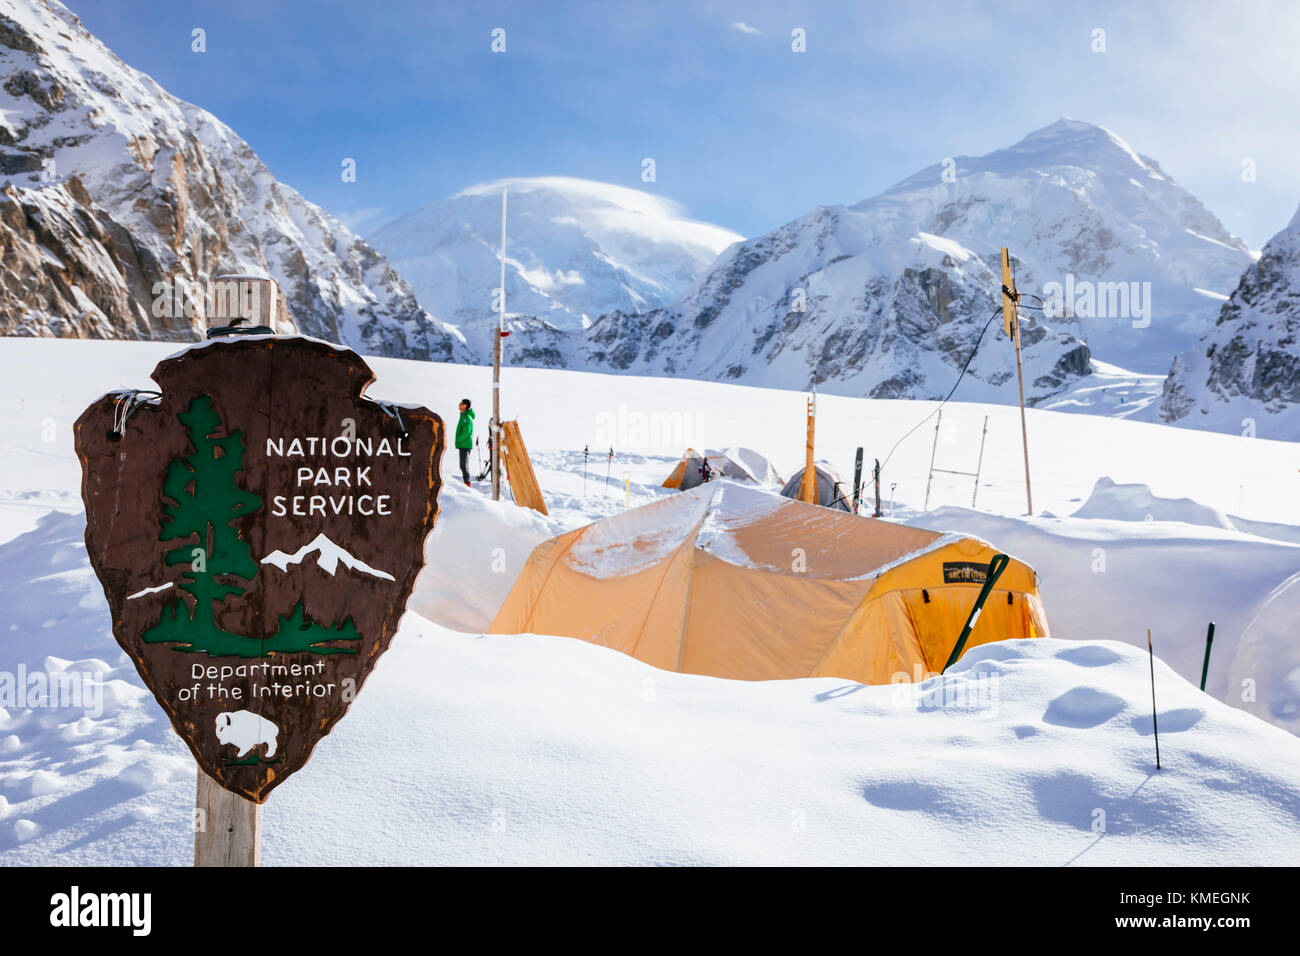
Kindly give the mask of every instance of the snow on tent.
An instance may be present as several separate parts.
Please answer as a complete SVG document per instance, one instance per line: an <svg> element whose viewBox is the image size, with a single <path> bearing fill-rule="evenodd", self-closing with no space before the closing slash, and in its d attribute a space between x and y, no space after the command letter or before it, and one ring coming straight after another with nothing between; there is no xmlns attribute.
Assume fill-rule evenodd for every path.
<svg viewBox="0 0 1300 956"><path fill-rule="evenodd" d="M830 464L826 462L817 462L814 466L816 473L816 504L848 512L852 512L851 491L846 488ZM784 485L780 491L782 497L801 501L801 489L805 468L800 468Z"/></svg>
<svg viewBox="0 0 1300 956"><path fill-rule="evenodd" d="M977 596L994 549L977 539L902 526L812 506L729 481L717 480L546 540L535 548L490 627L490 633L532 633L573 637L614 649L666 670L748 680L831 676L869 683L916 680L945 666ZM967 643L967 648L1004 639L1048 636L1034 570L1013 558L991 593Z"/></svg>
<svg viewBox="0 0 1300 956"><path fill-rule="evenodd" d="M706 450L703 455L689 447L667 479L663 482L662 487L687 490L704 483L704 464L707 459L710 479L723 478L751 482L766 486L781 485L781 479L771 462L758 452L745 448L735 447L724 450Z"/></svg>

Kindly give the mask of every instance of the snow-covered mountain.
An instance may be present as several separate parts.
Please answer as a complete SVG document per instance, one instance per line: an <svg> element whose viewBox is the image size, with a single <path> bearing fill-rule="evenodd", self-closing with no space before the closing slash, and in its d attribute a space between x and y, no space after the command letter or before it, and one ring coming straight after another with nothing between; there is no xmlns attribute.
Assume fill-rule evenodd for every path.
<svg viewBox="0 0 1300 956"><path fill-rule="evenodd" d="M1300 277L1300 209L1287 226L1267 243L1258 260L1246 270L1228 301L1222 305L1216 326L1194 347L1176 359L1165 385L1159 414L1166 422L1235 433L1250 432L1264 438L1300 439Z"/></svg>
<svg viewBox="0 0 1300 956"><path fill-rule="evenodd" d="M579 346L568 349L546 329L511 340L512 353L544 365L556 354L573 367L695 377L799 388L816 381L826 392L881 397L935 398L945 394L999 301L998 247L1011 248L1020 290L1050 300L1058 314L1031 322L1024 331L1027 398L1040 399L1090 371L1090 354L1124 368L1163 372L1171 358L1209 328L1219 305L1251 260L1249 253L1195 198L1114 134L1098 126L1063 118L1007 149L936 165L857 205L822 207L763 236L732 246L678 302L645 315L610 313L592 325ZM993 345L990 338L976 356L963 394L972 400L1014 401L1014 360L1009 347Z"/></svg>
<svg viewBox="0 0 1300 956"><path fill-rule="evenodd" d="M285 291L295 328L372 354L471 362L488 361L500 231L500 189L510 190L508 363L696 378L880 397L936 398L946 393L998 303L998 247L1012 248L1020 290L1050 300L1055 316L1029 310L1024 333L1027 399L1067 396L1096 359L1135 372L1162 372L1212 330L1216 313L1252 260L1247 248L1155 163L1102 127L1064 119L1006 149L938 164L855 206L825 206L747 242L722 227L685 219L679 206L647 192L562 177L505 180L472 187L383 227L374 238L393 262L275 177L239 137L209 113L179 100L122 62L55 0L0 0L0 177L9 177L0 196L0 333L189 340L201 336L205 314L170 314L158 308L159 283L196 283L223 272L270 274ZM1175 366L1162 412L1167 420L1207 423L1189 412L1198 389L1277 407L1293 384L1283 364L1237 359L1253 320L1220 319L1214 369L1194 353ZM1014 355L997 330L989 330L960 393L969 400L1014 401ZM1274 327L1284 346L1289 325Z"/></svg>
<svg viewBox="0 0 1300 956"><path fill-rule="evenodd" d="M685 218L679 205L650 193L614 185L567 177L511 178L474 186L387 224L369 237L411 284L422 303L442 319L454 323L490 352L490 335L481 334L496 309L492 296L499 283L502 189L506 188L509 225L507 241L507 312L532 317L563 331L578 331L608 312L640 313L672 302L702 275L722 250L742 237L722 227Z"/></svg>
<svg viewBox="0 0 1300 956"><path fill-rule="evenodd" d="M190 340L203 336L205 312L167 316L155 303L159 283L200 282L220 273L259 273L274 276L286 293L291 321L299 330L375 354L440 359L465 357L460 334L422 310L409 286L382 256L326 212L277 180L240 137L208 112L174 98L147 76L127 66L56 0L5 0L0 5L0 175L10 179L0 206L0 241L7 271L0 275L0 330L6 333Z"/></svg>

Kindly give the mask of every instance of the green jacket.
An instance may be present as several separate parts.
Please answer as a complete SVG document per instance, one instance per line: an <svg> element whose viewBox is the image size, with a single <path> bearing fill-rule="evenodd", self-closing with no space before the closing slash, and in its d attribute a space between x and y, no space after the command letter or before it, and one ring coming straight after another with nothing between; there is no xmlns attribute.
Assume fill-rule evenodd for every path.
<svg viewBox="0 0 1300 956"><path fill-rule="evenodd" d="M460 413L455 435L455 448L460 449L469 449L473 447L473 425L475 417L475 412L472 408Z"/></svg>

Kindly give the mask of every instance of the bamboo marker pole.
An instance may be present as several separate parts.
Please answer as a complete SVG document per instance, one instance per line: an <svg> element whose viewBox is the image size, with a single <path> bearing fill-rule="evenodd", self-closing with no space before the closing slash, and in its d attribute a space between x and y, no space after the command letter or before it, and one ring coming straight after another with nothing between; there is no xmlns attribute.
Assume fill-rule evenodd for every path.
<svg viewBox="0 0 1300 956"><path fill-rule="evenodd" d="M257 867L261 865L261 834L262 806L223 788L203 770L198 769L194 841L194 867Z"/></svg>
<svg viewBox="0 0 1300 956"><path fill-rule="evenodd" d="M816 408L815 393L807 399L807 405L806 461L800 491L800 497L802 501L813 504L817 503L816 490L817 484L816 469L814 463L814 441Z"/></svg>
<svg viewBox="0 0 1300 956"><path fill-rule="evenodd" d="M930 495L932 485L935 462L942 418L942 407L940 407L937 414L935 433L932 449L932 453L927 481L923 510L928 512L928 502Z"/></svg>
<svg viewBox="0 0 1300 956"><path fill-rule="evenodd" d="M1021 422L1024 453L1027 505L1027 512L1031 517L1033 513L1027 434L1027 424L1024 400L1022 363L1017 304L1019 296L1015 288L1014 278L1011 272L1008 248L1001 247L1002 297L1004 324L1004 330L1015 344Z"/></svg>
<svg viewBox="0 0 1300 956"><path fill-rule="evenodd" d="M1215 628L1214 622L1210 622L1208 626L1203 667L1200 684L1200 690L1204 692L1206 686L1213 639Z"/></svg>
<svg viewBox="0 0 1300 956"><path fill-rule="evenodd" d="M1153 709L1153 732L1155 741L1156 759L1156 769L1161 770L1158 740L1158 731L1157 712L1155 692L1153 647L1150 628L1147 629L1149 655L1151 674L1152 695Z"/></svg>
<svg viewBox="0 0 1300 956"><path fill-rule="evenodd" d="M988 415L985 415L978 458L974 484L974 489L972 495L972 509L975 509L978 492L980 475L982 470L982 460L985 447L988 425Z"/></svg>
<svg viewBox="0 0 1300 956"><path fill-rule="evenodd" d="M500 306L497 331L494 337L492 397L493 406L492 425L491 474L492 500L500 500L500 457L501 435L500 390L500 374L502 361L504 330L504 318L506 306L506 233L507 189L503 186L502 201L500 273Z"/></svg>

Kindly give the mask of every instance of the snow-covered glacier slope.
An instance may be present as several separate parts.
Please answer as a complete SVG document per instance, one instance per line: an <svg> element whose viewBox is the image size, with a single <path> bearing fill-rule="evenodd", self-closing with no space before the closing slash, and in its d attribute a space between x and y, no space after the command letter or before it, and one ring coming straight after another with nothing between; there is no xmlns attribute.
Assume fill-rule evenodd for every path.
<svg viewBox="0 0 1300 956"><path fill-rule="evenodd" d="M459 325L471 338L494 313L493 291L499 283L502 190L506 189L509 226L507 249L507 309L510 314L531 316L564 331L580 331L600 315L617 310L634 314L671 302L702 275L721 251L742 237L722 227L685 218L678 204L644 191L580 179L556 176L506 179L472 186L447 199L430 204L378 229L369 237L412 285L421 302L441 318Z"/></svg>
<svg viewBox="0 0 1300 956"><path fill-rule="evenodd" d="M409 286L381 255L325 211L277 180L246 143L210 113L177 99L144 74L124 63L56 0L7 0L0 9L0 168L13 186L0 203L0 236L11 270L27 278L1 284L0 329L8 333L192 340L206 327L204 310L172 316L155 311L155 287L162 282L200 282L218 273L269 273L285 291L291 320L299 330L376 354L449 360L465 357L461 335L423 310ZM47 201L32 193L57 189ZM43 216L42 211L58 206L60 216Z"/></svg>

